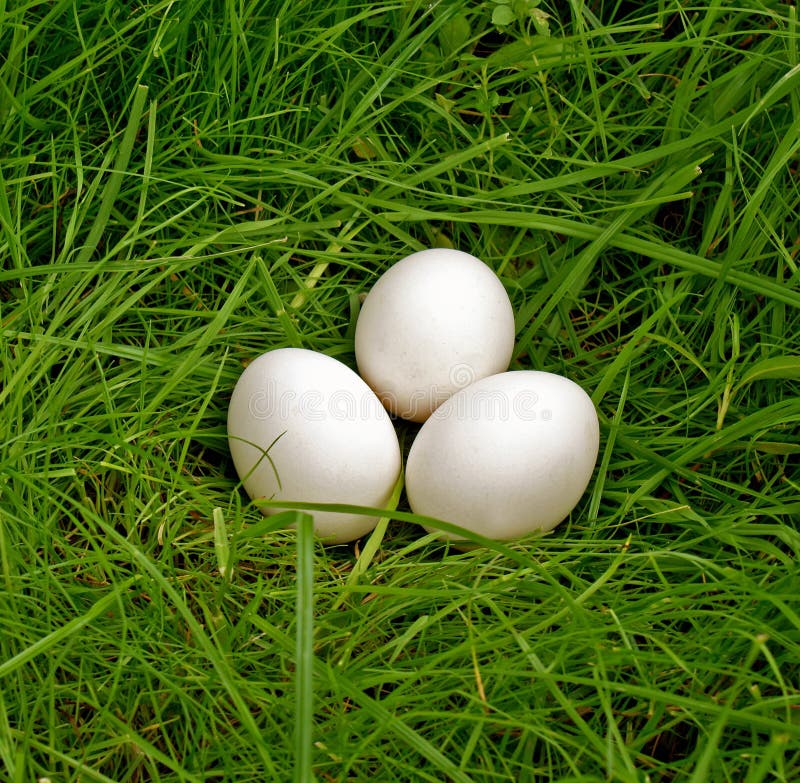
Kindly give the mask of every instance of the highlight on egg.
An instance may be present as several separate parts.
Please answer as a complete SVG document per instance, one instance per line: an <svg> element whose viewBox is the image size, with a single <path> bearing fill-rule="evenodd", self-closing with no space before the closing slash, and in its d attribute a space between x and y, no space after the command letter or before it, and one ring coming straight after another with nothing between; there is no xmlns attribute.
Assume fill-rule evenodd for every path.
<svg viewBox="0 0 800 783"><path fill-rule="evenodd" d="M537 531L547 532L564 520L577 505L590 482L599 451L599 422L593 402L582 388L564 376L538 371L511 371L487 377L454 394L436 410L419 431L409 453L405 474L406 494L413 512L448 522L497 541L515 539ZM453 539L451 535L441 532L442 538Z"/></svg>
<svg viewBox="0 0 800 783"><path fill-rule="evenodd" d="M511 360L515 337L514 314L508 295L494 271L478 258L458 250L436 248L413 253L394 264L377 280L364 301L356 323L355 349L358 371L392 414L421 423L442 403L457 391L482 378L506 370Z"/></svg>
<svg viewBox="0 0 800 783"><path fill-rule="evenodd" d="M229 447L237 473L249 497L300 502L336 503L383 508L387 504L402 467L398 439L390 417L368 385L348 366L322 353L296 348L281 348L264 353L249 364L238 379L229 404L227 423ZM326 511L313 511L315 531L324 542L334 544L355 540L371 531L377 523L377 517ZM261 506L266 515L276 513L281 508Z"/></svg>

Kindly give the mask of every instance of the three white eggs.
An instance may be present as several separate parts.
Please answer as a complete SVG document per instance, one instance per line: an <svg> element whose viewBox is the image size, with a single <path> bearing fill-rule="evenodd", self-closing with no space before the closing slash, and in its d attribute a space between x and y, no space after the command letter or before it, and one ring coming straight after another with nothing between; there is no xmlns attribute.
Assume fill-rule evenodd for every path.
<svg viewBox="0 0 800 783"><path fill-rule="evenodd" d="M235 386L228 412L229 445L236 470L250 498L386 507L402 468L397 434L387 412L422 424L409 452L405 478L406 495L413 512L457 525L489 538L504 540L551 529L569 515L587 488L599 451L599 425L593 402L576 383L555 374L532 371L506 372L512 356L515 336L513 309L502 283L485 263L466 253L443 248L416 252L393 265L375 284L361 307L354 340L359 374L327 355L290 347L267 352L248 365ZM341 543L359 538L374 529L378 517L324 511L314 513L315 530L325 543ZM262 506L265 514L281 509Z"/></svg>

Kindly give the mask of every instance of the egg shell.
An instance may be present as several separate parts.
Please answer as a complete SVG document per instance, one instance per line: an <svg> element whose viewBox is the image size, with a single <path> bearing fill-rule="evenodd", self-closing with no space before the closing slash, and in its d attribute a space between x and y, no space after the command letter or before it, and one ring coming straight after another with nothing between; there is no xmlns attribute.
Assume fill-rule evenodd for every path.
<svg viewBox="0 0 800 783"><path fill-rule="evenodd" d="M359 372L393 414L418 422L424 421L436 407L458 390L479 379L507 369L513 352L515 333L513 309L504 287L492 269L476 257L454 249L429 249L412 254L397 262L380 277L367 295L358 317L355 335L355 352Z"/></svg>
<svg viewBox="0 0 800 783"><path fill-rule="evenodd" d="M237 381L229 405L227 425L230 451L238 474L249 497L304 502L318 502L385 507L401 470L401 454L393 423L373 392L353 370L332 357L305 349L285 348L269 351L250 363ZM315 531L326 543L343 543L363 536L375 527L378 518L353 514L313 511ZM281 509L261 507L266 515Z"/></svg>
<svg viewBox="0 0 800 783"><path fill-rule="evenodd" d="M599 425L595 407L583 389L571 380L555 374L536 371L513 371L487 377L456 393L433 413L419 431L408 455L405 478L407 497L413 512L447 521L497 541L514 539L536 531L549 531L566 518L581 498L590 481L599 451Z"/></svg>

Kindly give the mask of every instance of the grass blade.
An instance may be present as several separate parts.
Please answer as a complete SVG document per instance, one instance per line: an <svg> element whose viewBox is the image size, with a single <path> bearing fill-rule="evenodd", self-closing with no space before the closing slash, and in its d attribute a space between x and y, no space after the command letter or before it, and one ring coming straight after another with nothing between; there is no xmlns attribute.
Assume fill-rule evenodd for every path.
<svg viewBox="0 0 800 783"><path fill-rule="evenodd" d="M296 700L294 744L295 748L294 783L312 783L315 779L313 771L314 690L313 685L314 660L313 645L314 623L314 541L313 518L310 514L295 512L295 523L297 527L297 579L295 661L295 688Z"/></svg>
<svg viewBox="0 0 800 783"><path fill-rule="evenodd" d="M119 585L115 589L96 601L83 615L74 618L65 624L0 664L0 678L4 677L30 662L38 656L50 650L70 637L95 620L112 607L137 579L133 578Z"/></svg>
<svg viewBox="0 0 800 783"><path fill-rule="evenodd" d="M113 169L110 174L103 191L100 204L86 241L76 259L76 264L85 263L91 259L106 229L115 202L123 182L138 133L148 91L147 86L139 84L135 90L127 125L118 150Z"/></svg>

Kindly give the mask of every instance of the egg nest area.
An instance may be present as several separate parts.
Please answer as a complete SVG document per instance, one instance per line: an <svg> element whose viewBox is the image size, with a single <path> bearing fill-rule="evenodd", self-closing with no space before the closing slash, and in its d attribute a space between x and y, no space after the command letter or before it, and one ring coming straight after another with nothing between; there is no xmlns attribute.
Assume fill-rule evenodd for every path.
<svg viewBox="0 0 800 783"><path fill-rule="evenodd" d="M207 781L347 781L771 783L800 780L800 571L800 354L799 20L794 6L767 0L722 4L473 0L285 3L6 3L0 33L0 345L0 781ZM401 489L373 533L341 546L316 541L303 510L268 518L246 495L232 462L225 422L236 380L259 355L276 348L307 348L356 369L355 332L364 297L396 261L425 248L455 248L484 261L507 291L515 317L511 369L544 371L569 378L590 396L600 419L600 452L589 486L568 518L548 534L460 549L428 533ZM404 465L420 424L393 420ZM511 464L496 482L531 482Z"/></svg>

